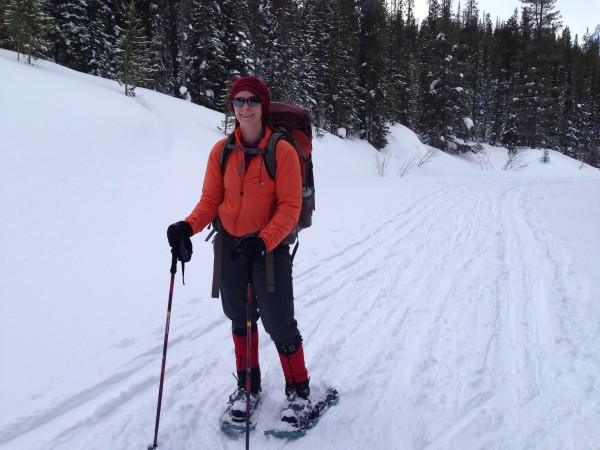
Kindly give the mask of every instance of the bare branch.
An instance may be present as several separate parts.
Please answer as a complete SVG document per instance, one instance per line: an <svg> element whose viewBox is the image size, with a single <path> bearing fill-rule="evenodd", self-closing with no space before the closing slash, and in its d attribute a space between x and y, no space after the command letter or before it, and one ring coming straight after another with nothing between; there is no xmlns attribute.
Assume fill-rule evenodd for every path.
<svg viewBox="0 0 600 450"><path fill-rule="evenodd" d="M415 161L416 163L417 158L419 158L420 154L413 158L408 162L401 165L398 170L397 175L398 177L402 177L408 174L414 167Z"/></svg>
<svg viewBox="0 0 600 450"><path fill-rule="evenodd" d="M375 155L375 162L374 164L376 172L378 176L383 177L387 176L389 165L390 155L389 153L385 153L378 151Z"/></svg>
<svg viewBox="0 0 600 450"><path fill-rule="evenodd" d="M419 160L418 167L420 167L425 164L429 162L433 159L438 155L438 149L434 147L430 146L429 146L427 151L423 157ZM420 157L420 152L419 155Z"/></svg>
<svg viewBox="0 0 600 450"><path fill-rule="evenodd" d="M523 161L524 154L519 148L514 150L509 150L507 157L506 162L502 170L518 171L528 166L528 162Z"/></svg>

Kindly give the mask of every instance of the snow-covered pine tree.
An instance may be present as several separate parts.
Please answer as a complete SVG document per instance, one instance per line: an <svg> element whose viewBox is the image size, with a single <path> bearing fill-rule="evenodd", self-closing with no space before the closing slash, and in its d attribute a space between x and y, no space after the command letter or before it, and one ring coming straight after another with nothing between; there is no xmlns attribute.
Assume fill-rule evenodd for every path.
<svg viewBox="0 0 600 450"><path fill-rule="evenodd" d="M516 73L511 75L509 80L506 83L506 91L510 97L506 103L505 107L501 110L502 114L501 128L499 134L499 142L510 151L515 151L519 145L522 145L520 141L520 134L522 118L522 114L520 104L520 99L514 96L514 87L518 82L520 74Z"/></svg>
<svg viewBox="0 0 600 450"><path fill-rule="evenodd" d="M193 102L197 103L212 109L218 110L222 108L222 100L218 95L226 89L227 74L225 64L225 45L223 41L223 30L218 27L220 12L219 3L215 0L202 0L192 2L190 9L190 26L185 44L187 48L185 61L188 80L187 85Z"/></svg>
<svg viewBox="0 0 600 450"><path fill-rule="evenodd" d="M406 0L406 13L404 46L401 52L402 64L406 67L405 71L406 79L405 77L406 84L404 88L404 97L407 102L403 107L406 111L405 118L406 122L403 124L412 129L417 130L416 125L422 114L422 106L419 100L420 96L419 89L419 69L418 54L417 50L419 46L418 37L419 30L414 13L414 0Z"/></svg>
<svg viewBox="0 0 600 450"><path fill-rule="evenodd" d="M457 53L462 67L460 67L464 85L469 87L470 99L467 105L469 118L478 126L467 130L461 127L462 131L467 131L465 136L473 140L474 130L481 131L483 107L488 100L487 94L489 85L489 49L491 38L491 23L488 22L489 30L480 18L477 0L467 0L463 9L458 13L456 39L458 46ZM488 58L484 63L483 58Z"/></svg>
<svg viewBox="0 0 600 450"><path fill-rule="evenodd" d="M404 0L395 0L388 15L388 38L386 44L387 59L389 63L388 71L389 83L387 91L389 110L388 114L391 121L404 124L408 124L408 100L407 96L409 92L407 88L409 75L408 54L407 50L408 44L406 40L406 25L404 15Z"/></svg>
<svg viewBox="0 0 600 450"><path fill-rule="evenodd" d="M72 0L68 1L60 0L50 0L49 5L50 10L57 26L57 32L54 37L54 58L56 62L78 71L84 72L88 72L89 68L88 62L90 58L86 51L89 47L90 38L89 31L89 21L86 4L86 0Z"/></svg>
<svg viewBox="0 0 600 450"><path fill-rule="evenodd" d="M455 31L454 36L455 42L452 47L447 69L447 83L444 89L447 98L446 113L448 124L449 137L454 143L455 150L459 152L476 151L477 147L472 144L477 131L473 117L473 109L474 103L472 86L476 84L479 53L474 44L472 49L467 42L461 42Z"/></svg>
<svg viewBox="0 0 600 450"><path fill-rule="evenodd" d="M153 79L151 71L151 61L148 54L148 44L145 33L140 20L136 14L135 0L130 3L126 28L121 30L120 36L117 41L116 60L119 68L118 73L118 82L125 87L125 95L131 96L135 96L135 88L139 86L148 86L152 83Z"/></svg>
<svg viewBox="0 0 600 450"><path fill-rule="evenodd" d="M335 62L333 58L332 34L333 2L320 0L305 0L300 3L301 13L300 26L304 31L298 40L300 45L298 61L300 67L305 68L299 71L298 96L302 105L310 111L317 129L317 135L322 135L322 130L330 129L331 119L331 104L330 89L335 75L333 71Z"/></svg>
<svg viewBox="0 0 600 450"><path fill-rule="evenodd" d="M522 121L519 141L524 145L532 147L544 147L553 146L554 142L548 142L558 112L555 100L559 94L552 82L553 75L551 61L557 60L557 47L555 41L555 34L559 24L556 13L552 12L555 0L522 0L527 6L523 7L521 24L522 46L517 56L516 67L520 75L518 82L515 86L515 95L519 102L520 117Z"/></svg>
<svg viewBox="0 0 600 450"><path fill-rule="evenodd" d="M489 111L493 108L493 103L496 97L496 91L498 88L498 81L493 72L494 43L493 30L489 14L486 14L479 28L479 53L474 70L474 78L471 82L474 89L471 108L474 120L477 125L478 137L480 141L488 142L490 139L491 126L493 119Z"/></svg>
<svg viewBox="0 0 600 450"><path fill-rule="evenodd" d="M550 158L549 149L544 147L542 155L540 158L540 160L541 162L546 164L550 162Z"/></svg>
<svg viewBox="0 0 600 450"><path fill-rule="evenodd" d="M358 134L360 129L359 113L364 102L359 92L358 55L359 47L358 42L360 29L359 8L357 0L334 0L333 5L333 16L327 19L333 22L330 48L331 56L328 62L330 69L329 73L332 78L326 81L326 89L329 93L329 99L330 105L327 109L328 118L331 133L337 134L338 129L343 129L342 134Z"/></svg>
<svg viewBox="0 0 600 450"><path fill-rule="evenodd" d="M589 141L587 148L582 149L583 153L581 160L595 167L600 167L600 56L600 44L597 40L591 39L589 34L584 39L582 62L586 76L582 83L585 88L582 98L585 98L585 103L582 101L585 106L586 111L589 112L585 119L588 126L584 130L588 131Z"/></svg>
<svg viewBox="0 0 600 450"><path fill-rule="evenodd" d="M252 6L250 2L239 2L232 0L228 3L224 3L227 7L223 8L226 13L226 17L230 18L231 28L226 28L225 40L228 45L229 55L228 60L232 63L232 67L231 71L232 75L243 74L254 74L256 69L252 50L251 39L252 37L251 32L252 24L248 21L253 15L250 11ZM228 37L230 39L227 43Z"/></svg>
<svg viewBox="0 0 600 450"><path fill-rule="evenodd" d="M470 121L464 120L470 117L471 89L464 75L469 70L465 66L466 54L464 45L458 45L457 29L458 23L452 20L449 0L445 0L439 8L430 7L430 15L439 10L438 17L428 17L422 34L426 42L421 56L423 65L427 68L423 81L422 89L426 90L427 94L423 99L424 110L422 119L424 127L422 135L425 141L431 146L452 152L468 151L470 147L465 145L464 140L470 137Z"/></svg>
<svg viewBox="0 0 600 450"><path fill-rule="evenodd" d="M251 44L248 20L251 16L249 2L236 2L232 0L218 1L213 29L217 33L210 38L216 40L210 45L219 47L222 58L216 62L222 65L224 76L219 79L213 78L212 82L218 86L216 90L209 93L214 96L214 104L216 109L225 113L225 123L228 119L229 108L227 99L230 84L237 76L250 75L255 72L253 56L253 48Z"/></svg>
<svg viewBox="0 0 600 450"><path fill-rule="evenodd" d="M176 71L173 65L171 44L173 43L169 38L169 4L168 0L155 0L148 3L147 14L147 19L144 23L149 42L149 49L152 62L152 69L154 76L154 88L159 92L171 95L175 95L175 83L173 75Z"/></svg>
<svg viewBox="0 0 600 450"><path fill-rule="evenodd" d="M553 65L551 81L555 92L555 109L556 113L555 117L551 118L554 126L550 128L549 132L551 148L557 150L566 155L575 158L577 152L578 142L582 136L580 134L578 120L578 106L575 100L575 91L573 85L572 60L565 64L559 64ZM568 26L563 32L558 42L560 52L562 55L563 60L571 60L574 55L572 51L572 45Z"/></svg>
<svg viewBox="0 0 600 450"><path fill-rule="evenodd" d="M428 14L422 24L418 34L420 43L417 54L419 62L419 80L418 91L420 95L419 101L422 105L422 113L417 121L417 130L423 142L433 147L442 149L445 145L443 135L445 131L442 111L436 89L442 81L440 75L443 69L443 53L440 40L445 37L441 32L439 21L440 8L437 0L430 0Z"/></svg>
<svg viewBox="0 0 600 450"><path fill-rule="evenodd" d="M514 82L513 71L514 59L520 44L520 39L518 17L518 12L515 8L514 14L503 24L497 24L494 32L493 49L491 61L492 65L491 71L492 75L493 92L490 107L487 113L489 117L489 127L488 142L494 145L503 143L505 139L514 134L516 140L516 131L513 124L508 126L505 121L509 120L508 107Z"/></svg>
<svg viewBox="0 0 600 450"><path fill-rule="evenodd" d="M84 54L89 55L89 73L111 79L116 79L118 69L115 57L116 45L120 30L125 28L127 17L127 4L119 0L87 0L87 7L89 23L89 43L84 50Z"/></svg>
<svg viewBox="0 0 600 450"><path fill-rule="evenodd" d="M188 51L188 47L186 44L189 34L191 24L190 21L191 0L181 0L177 5L177 39L179 51L178 54L178 66L181 68L175 81L177 89L174 95L191 102L191 97L188 89L189 77L186 64Z"/></svg>
<svg viewBox="0 0 600 450"><path fill-rule="evenodd" d="M298 46L298 39L301 33L298 24L299 11L298 4L295 0L268 0L261 13L262 35L267 36L267 40L260 50L259 63L255 72L260 75L270 88L274 99L296 103L301 102L298 93L298 70L303 70L298 64L300 48Z"/></svg>
<svg viewBox="0 0 600 450"><path fill-rule="evenodd" d="M386 22L386 9L383 1L369 0L361 0L360 9L359 60L359 83L363 104L360 110L361 129L360 136L378 149L382 149L387 143L388 124L386 114L387 105L386 101L387 81L384 76L386 64L385 57Z"/></svg>
<svg viewBox="0 0 600 450"><path fill-rule="evenodd" d="M52 32L54 24L53 18L47 13L47 0L8 0L6 4L4 26L10 41L11 41L17 50L18 58L20 54L25 54L30 65L32 58L36 58L48 55L51 49L51 44L49 36Z"/></svg>
<svg viewBox="0 0 600 450"><path fill-rule="evenodd" d="M8 0L0 0L0 46L5 46L8 42L8 35L5 29L5 17L7 5Z"/></svg>

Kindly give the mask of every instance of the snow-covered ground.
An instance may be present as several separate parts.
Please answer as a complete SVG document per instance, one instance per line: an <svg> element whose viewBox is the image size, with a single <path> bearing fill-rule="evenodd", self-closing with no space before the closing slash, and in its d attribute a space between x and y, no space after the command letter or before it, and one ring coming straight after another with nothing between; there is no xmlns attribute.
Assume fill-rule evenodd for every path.
<svg viewBox="0 0 600 450"><path fill-rule="evenodd" d="M291 442L265 437L261 431L275 424L283 401L283 379L275 348L260 327L264 396L250 447L261 449L600 449L600 413L600 172L552 151L550 164L539 163L540 150L524 151L528 166L521 171L502 171L506 151L487 146L487 158L442 154L418 168L415 156L428 150L409 129L394 125L390 139L387 177L375 174L375 151L363 142L326 135L315 140L317 207L313 228L303 232L294 270L297 313L314 392L334 384L342 399L305 438ZM1 327L0 448L10 450L144 449L152 443L169 282L170 255L165 234L168 225L186 216L198 200L208 151L220 135L221 114L140 88L135 99L124 97L118 84L40 61L35 67L16 62L16 54L0 49L0 271ZM219 431L218 420L235 385L233 352L229 325L217 300L210 298L211 247L204 232L194 238L194 256L186 268L186 286L177 273L159 440L160 449L236 449L244 447L244 436L233 437ZM412 160L416 164L403 176L397 176Z"/></svg>

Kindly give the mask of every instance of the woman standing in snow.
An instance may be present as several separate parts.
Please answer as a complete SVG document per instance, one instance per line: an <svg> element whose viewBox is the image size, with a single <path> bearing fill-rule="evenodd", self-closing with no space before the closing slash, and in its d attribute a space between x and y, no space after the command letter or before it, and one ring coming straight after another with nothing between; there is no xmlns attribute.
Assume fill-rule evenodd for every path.
<svg viewBox="0 0 600 450"><path fill-rule="evenodd" d="M246 149L264 148L272 132L269 117L270 93L265 84L257 77L241 77L232 84L229 96L229 105L236 118L235 145L228 157L223 171L221 165L221 153L227 140L221 140L214 145L208 160L200 201L187 218L168 227L167 234L169 243L176 253L182 240L187 240L217 219L223 253L220 264L220 290L224 314L231 320L238 378L237 390L229 397L230 419L237 422L246 421L246 399L245 378L247 343L247 284L249 280L248 266L252 268L254 295L251 317L251 365L250 415L260 399L261 381L258 351L258 336L257 321L260 314L264 328L273 340L278 351L285 379L285 393L289 402L282 412L282 420L293 424L302 422L311 412L309 380L304 358L302 340L294 315L292 276L292 263L288 245L280 243L297 224L302 202L302 191L299 161L295 150L288 142L281 140L277 143L276 152L277 172L274 180L268 175L263 157ZM272 252L276 291L271 293L267 286L267 267L265 255Z"/></svg>

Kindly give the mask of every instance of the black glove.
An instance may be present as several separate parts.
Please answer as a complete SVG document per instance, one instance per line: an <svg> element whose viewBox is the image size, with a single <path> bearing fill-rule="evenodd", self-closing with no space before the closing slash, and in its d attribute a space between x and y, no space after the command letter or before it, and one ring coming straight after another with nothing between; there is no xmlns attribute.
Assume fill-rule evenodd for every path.
<svg viewBox="0 0 600 450"><path fill-rule="evenodd" d="M193 253L192 244L190 237L194 234L191 225L184 221L180 221L169 226L167 230L167 236L169 244L171 247L171 251L181 262L189 262Z"/></svg>
<svg viewBox="0 0 600 450"><path fill-rule="evenodd" d="M246 236L239 240L232 251L229 257L230 261L236 262L241 255L244 255L249 264L253 264L256 260L264 255L266 251L266 246L264 242L261 238L253 236Z"/></svg>

